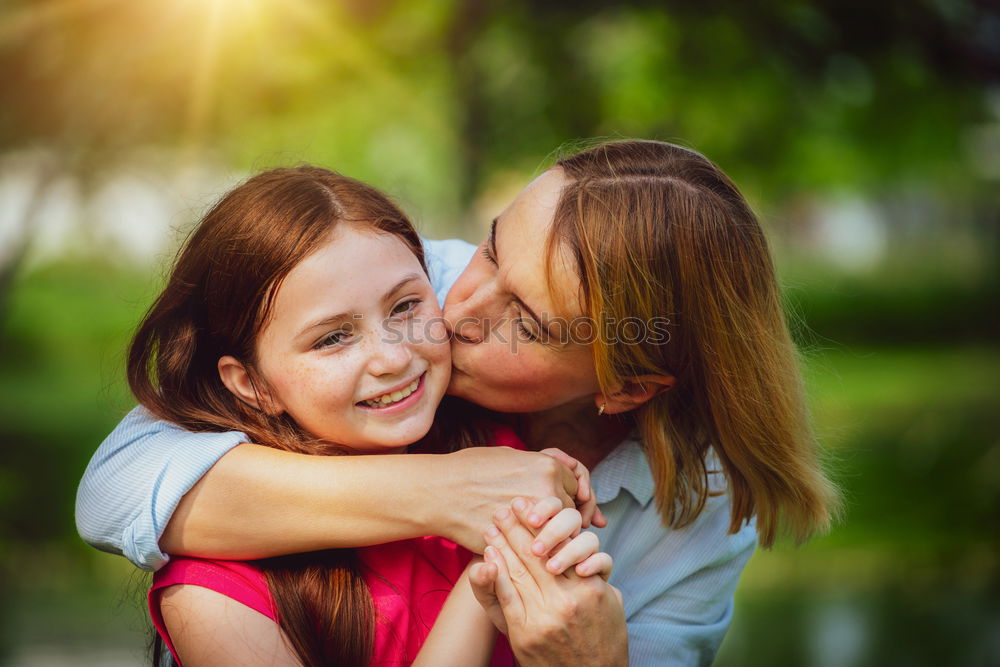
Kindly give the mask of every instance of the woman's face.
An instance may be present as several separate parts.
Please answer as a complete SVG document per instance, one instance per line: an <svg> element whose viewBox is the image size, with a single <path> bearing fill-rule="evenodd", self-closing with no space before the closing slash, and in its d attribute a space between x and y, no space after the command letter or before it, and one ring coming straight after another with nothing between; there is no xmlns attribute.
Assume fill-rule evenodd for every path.
<svg viewBox="0 0 1000 667"><path fill-rule="evenodd" d="M258 370L265 380L272 407L288 413L305 431L326 441L369 453L396 451L424 436L432 424L436 409L448 385L451 366L447 333L431 286L415 255L394 235L342 225L336 228L327 244L297 265L286 277L276 294L271 317L258 339Z"/></svg>
<svg viewBox="0 0 1000 667"><path fill-rule="evenodd" d="M443 313L454 335L452 343L453 370L448 392L493 410L508 412L535 412L576 402L594 403L599 391L590 344L569 334L587 332L579 299L580 282L569 259L557 251L551 271L553 286L563 310L557 311L546 282L546 243L565 178L561 169L550 169L526 187L494 222L491 233L449 292Z"/></svg>

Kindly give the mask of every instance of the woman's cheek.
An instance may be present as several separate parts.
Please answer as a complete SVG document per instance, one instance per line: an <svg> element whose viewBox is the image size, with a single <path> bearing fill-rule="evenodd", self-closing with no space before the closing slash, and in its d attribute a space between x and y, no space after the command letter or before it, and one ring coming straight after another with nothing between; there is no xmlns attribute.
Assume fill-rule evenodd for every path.
<svg viewBox="0 0 1000 667"><path fill-rule="evenodd" d="M518 347L507 347L511 344L505 344L498 341L489 350L485 367L492 371L493 384L507 388L513 391L531 391L545 386L548 382L551 371L550 364L539 358L537 351L520 342L514 344Z"/></svg>

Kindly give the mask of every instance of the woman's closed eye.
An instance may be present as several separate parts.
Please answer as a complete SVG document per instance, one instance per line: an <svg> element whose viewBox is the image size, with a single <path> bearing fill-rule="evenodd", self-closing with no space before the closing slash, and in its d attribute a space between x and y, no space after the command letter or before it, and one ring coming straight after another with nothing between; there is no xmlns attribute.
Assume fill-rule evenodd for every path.
<svg viewBox="0 0 1000 667"><path fill-rule="evenodd" d="M538 339L538 335L529 330L525 323L527 322L531 323L531 321L526 319L522 316L518 316L515 320L518 332L526 341L532 342Z"/></svg>
<svg viewBox="0 0 1000 667"><path fill-rule="evenodd" d="M497 264L496 260L492 256L488 244L484 243L481 249L483 256L492 264L496 266Z"/></svg>
<svg viewBox="0 0 1000 667"><path fill-rule="evenodd" d="M516 312L514 320L518 334L521 336L522 340L529 342L537 342L541 335L534 330L540 329L534 321L534 320L524 317L520 312ZM499 268L498 263L492 253L489 239L481 246L481 254L494 266ZM517 310L516 301L511 300L511 308Z"/></svg>

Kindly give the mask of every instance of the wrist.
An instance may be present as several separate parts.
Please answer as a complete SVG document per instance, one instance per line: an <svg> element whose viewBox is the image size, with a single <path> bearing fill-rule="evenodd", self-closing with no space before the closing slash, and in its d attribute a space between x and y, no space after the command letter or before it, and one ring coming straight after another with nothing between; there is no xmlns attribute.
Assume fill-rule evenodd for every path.
<svg viewBox="0 0 1000 667"><path fill-rule="evenodd" d="M455 541L456 526L455 498L451 476L448 472L453 454L408 454L399 458L405 458L407 465L400 472L400 479L406 488L400 507L413 523L418 534L440 536Z"/></svg>

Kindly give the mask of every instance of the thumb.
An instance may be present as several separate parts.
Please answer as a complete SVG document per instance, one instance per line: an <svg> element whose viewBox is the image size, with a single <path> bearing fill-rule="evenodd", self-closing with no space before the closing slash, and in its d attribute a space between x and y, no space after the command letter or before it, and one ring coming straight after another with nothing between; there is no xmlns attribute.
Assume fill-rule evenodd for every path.
<svg viewBox="0 0 1000 667"><path fill-rule="evenodd" d="M483 608L490 620L501 633L507 634L507 624L494 588L498 571L497 566L492 563L479 563L472 566L469 571L469 579L474 596Z"/></svg>

